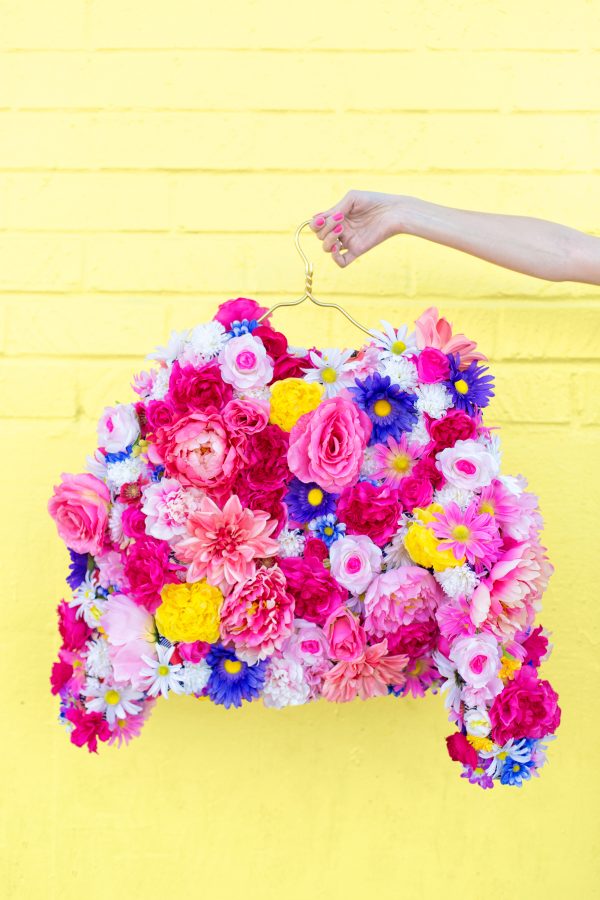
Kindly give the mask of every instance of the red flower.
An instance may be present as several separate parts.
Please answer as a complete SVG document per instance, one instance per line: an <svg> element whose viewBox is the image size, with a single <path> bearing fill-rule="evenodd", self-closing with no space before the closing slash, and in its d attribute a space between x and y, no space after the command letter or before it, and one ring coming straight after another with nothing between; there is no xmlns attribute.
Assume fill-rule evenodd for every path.
<svg viewBox="0 0 600 900"><path fill-rule="evenodd" d="M468 741L466 737L461 732L457 732L445 738L450 759L460 762L465 765L475 768L478 763L477 753Z"/></svg>
<svg viewBox="0 0 600 900"><path fill-rule="evenodd" d="M541 660L547 652L548 646L548 639L542 633L542 626L537 626L530 634L522 644L526 652L526 655L523 661L523 665L531 663L535 668L539 667Z"/></svg>
<svg viewBox="0 0 600 900"><path fill-rule="evenodd" d="M70 732L70 740L79 747L87 745L89 752L97 752L97 742L98 738L103 742L107 741L111 733L109 724L101 712L91 712L87 713L83 710L73 707L66 711L65 715L67 719L75 725L74 729Z"/></svg>
<svg viewBox="0 0 600 900"><path fill-rule="evenodd" d="M426 416L426 422L433 446L429 448L433 454L449 447L453 447L458 440L467 440L475 437L477 429L474 420L463 411L456 409L450 409L442 419L433 420Z"/></svg>
<svg viewBox="0 0 600 900"><path fill-rule="evenodd" d="M269 424L264 429L249 436L243 451L249 467L243 470L243 478L248 481L249 488L265 492L282 488L292 477L287 462L287 455L289 436L277 425Z"/></svg>
<svg viewBox="0 0 600 900"><path fill-rule="evenodd" d="M138 540L127 548L127 556L124 569L130 586L130 596L139 605L145 607L152 615L161 603L160 592L164 584L178 582L177 571L186 568L170 559L170 548L167 542L148 536Z"/></svg>
<svg viewBox="0 0 600 900"><path fill-rule="evenodd" d="M440 469L437 468L435 458L431 456L424 456L418 460L412 470L411 475L414 478L430 482L433 489L436 490L442 487L446 480Z"/></svg>
<svg viewBox="0 0 600 900"><path fill-rule="evenodd" d="M51 693L56 694L68 683L72 676L73 672L73 666L60 660L52 664L51 677L50 676L51 687Z"/></svg>

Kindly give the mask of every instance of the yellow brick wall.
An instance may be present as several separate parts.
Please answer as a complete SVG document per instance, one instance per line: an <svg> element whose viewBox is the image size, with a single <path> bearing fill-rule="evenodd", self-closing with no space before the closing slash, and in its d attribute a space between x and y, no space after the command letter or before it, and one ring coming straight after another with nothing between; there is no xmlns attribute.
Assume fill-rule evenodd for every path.
<svg viewBox="0 0 600 900"><path fill-rule="evenodd" d="M8 898L284 898L448 898L597 896L599 780L597 524L600 429L600 288L576 283L546 283L413 237L397 237L340 271L307 231L303 243L315 262L315 292L336 299L371 327L382 317L408 322L432 302L489 354L498 385L488 421L502 427L505 471L526 473L546 515L546 541L556 568L540 619L553 633L554 655L544 669L562 695L563 723L540 778L522 788L483 792L464 783L442 742L449 729L441 699L359 702L338 708L324 703L277 713L254 703L236 714L179 697L160 704L141 738L126 750L91 756L72 747L56 721L58 703L49 694L48 674L58 646L54 606L65 590L66 554L44 507L60 471L83 471L102 406L130 398L130 376L145 367L144 355L178 329L209 318L218 302L242 294L270 303L302 292L303 266L292 243L295 226L354 188L411 194L452 206L550 218L600 235L600 6L593 0L560 4L531 0L479 3L450 0L282 4L269 0L210 4L192 0L0 0L0 372L2 607L4 805L2 895ZM361 337L338 315L301 308L276 319L296 343L351 344Z"/></svg>

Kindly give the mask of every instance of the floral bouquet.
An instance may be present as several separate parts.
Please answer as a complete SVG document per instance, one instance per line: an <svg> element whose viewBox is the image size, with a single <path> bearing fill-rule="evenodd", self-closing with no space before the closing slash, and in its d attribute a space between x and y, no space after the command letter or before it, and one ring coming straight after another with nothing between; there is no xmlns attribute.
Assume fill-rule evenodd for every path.
<svg viewBox="0 0 600 900"><path fill-rule="evenodd" d="M185 693L229 708L260 699L268 707L280 708L321 699L340 703L358 698L423 696L426 690L441 691L455 732L446 739L450 757L462 763L462 777L485 788L499 783L519 786L544 764L546 742L561 722L557 694L537 670L551 649L547 633L533 623L552 568L538 539L542 524L537 501L524 478L500 474L500 442L481 416L494 391L484 356L431 307L420 316L413 332L385 323L359 351L292 347L253 299L239 298L222 303L212 321L172 335L168 345L148 355L157 366L134 377L135 401L106 407L98 423L98 445L83 474L63 474L47 506L70 553L69 596L57 607L62 644L51 674L52 691L60 697L60 717L73 743L97 752L98 741L120 745L138 735L158 696Z"/></svg>

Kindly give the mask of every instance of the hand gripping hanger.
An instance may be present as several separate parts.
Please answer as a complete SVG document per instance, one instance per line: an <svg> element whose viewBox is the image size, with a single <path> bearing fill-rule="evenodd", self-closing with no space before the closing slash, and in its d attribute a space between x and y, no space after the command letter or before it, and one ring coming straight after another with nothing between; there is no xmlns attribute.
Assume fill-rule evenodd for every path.
<svg viewBox="0 0 600 900"><path fill-rule="evenodd" d="M282 301L274 305L256 320L260 322L270 314L279 308L299 305L308 299L316 305L323 307L334 308L343 314L352 324L371 337L373 336L371 332L357 321L344 309L339 305L335 303L322 301L315 297L312 292L313 264L310 262L300 246L299 236L301 229L310 224L312 220L310 219L300 224L296 230L294 238L296 246L305 263L305 291L303 295L296 300L286 301Z"/></svg>

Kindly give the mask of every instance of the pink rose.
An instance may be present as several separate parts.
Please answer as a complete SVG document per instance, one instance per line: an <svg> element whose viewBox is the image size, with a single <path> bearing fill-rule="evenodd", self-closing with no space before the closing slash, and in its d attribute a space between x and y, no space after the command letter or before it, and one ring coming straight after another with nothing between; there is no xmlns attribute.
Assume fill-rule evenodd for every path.
<svg viewBox="0 0 600 900"><path fill-rule="evenodd" d="M388 486L376 486L365 480L343 490L338 502L337 511L338 518L347 525L347 534L367 534L374 543L381 547L388 542L397 529L402 510L398 490Z"/></svg>
<svg viewBox="0 0 600 900"><path fill-rule="evenodd" d="M267 404L251 399L232 399L225 406L222 411L224 422L232 433L244 435L254 434L264 429L269 420L269 408Z"/></svg>
<svg viewBox="0 0 600 900"><path fill-rule="evenodd" d="M169 390L165 400L171 404L174 409L180 416L195 410L205 410L211 407L217 411L221 411L222 407L233 397L232 385L224 383L218 364L214 362L197 367L190 365L181 366L179 361L175 359L171 372L169 382Z"/></svg>
<svg viewBox="0 0 600 900"><path fill-rule="evenodd" d="M250 334L244 334L228 341L220 352L219 359L221 375L223 380L238 390L244 390L263 387L269 383L273 375L273 366L262 341Z"/></svg>
<svg viewBox="0 0 600 900"><path fill-rule="evenodd" d="M138 504L127 506L123 512L121 518L123 532L127 537L136 538L140 538L146 536L146 518L142 512Z"/></svg>
<svg viewBox="0 0 600 900"><path fill-rule="evenodd" d="M48 502L48 512L55 521L59 536L69 548L81 554L88 553L95 555L101 552L108 520L108 511L110 500L110 492L105 483L92 474L71 474L61 473L62 484L54 487L53 495Z"/></svg>
<svg viewBox="0 0 600 900"><path fill-rule="evenodd" d="M113 407L106 407L100 419L97 428L100 449L110 453L122 451L135 442L140 433L139 422L134 404L118 404Z"/></svg>
<svg viewBox="0 0 600 900"><path fill-rule="evenodd" d="M490 684L499 680L497 677L500 666L500 660L501 652L497 640L493 635L486 633L462 636L455 640L450 651L450 659L455 665L460 675L471 688L477 689L489 686L493 688L499 685Z"/></svg>
<svg viewBox="0 0 600 900"><path fill-rule="evenodd" d="M424 383L435 383L447 380L449 376L450 369L448 357L440 350L433 347L425 347L417 358L417 370L420 381Z"/></svg>
<svg viewBox="0 0 600 900"><path fill-rule="evenodd" d="M220 495L231 486L240 465L240 440L229 432L221 415L215 412L193 412L177 421L171 426L158 429L155 438L155 451L164 464L167 475L177 478L182 485L188 487L197 487Z"/></svg>
<svg viewBox="0 0 600 900"><path fill-rule="evenodd" d="M362 656L366 649L366 635L356 616L346 608L340 607L329 616L324 625L324 632L329 644L329 652L332 659L337 660L355 660Z"/></svg>
<svg viewBox="0 0 600 900"><path fill-rule="evenodd" d="M419 478L411 475L402 479L398 488L401 501L404 509L408 512L412 512L415 507L426 507L431 503L433 496L433 487L429 480Z"/></svg>
<svg viewBox="0 0 600 900"><path fill-rule="evenodd" d="M458 440L453 447L448 447L437 454L437 465L449 483L455 487L473 491L490 484L499 472L499 464L493 455L481 444L474 440Z"/></svg>
<svg viewBox="0 0 600 900"><path fill-rule="evenodd" d="M359 475L365 450L371 434L372 424L367 415L342 393L324 401L314 410L301 416L291 430L288 457L289 469L304 483L315 482L325 491L336 493L342 488L353 483Z"/></svg>
<svg viewBox="0 0 600 900"><path fill-rule="evenodd" d="M239 297L225 301L219 305L217 313L215 314L214 319L222 324L226 330L230 329L233 322L245 319L249 321L256 320L263 314L267 312L267 307L261 307L254 299Z"/></svg>
<svg viewBox="0 0 600 900"><path fill-rule="evenodd" d="M353 535L340 538L333 543L330 549L331 572L338 582L348 589L352 593L357 595L364 592L374 577L381 570L382 550L366 535Z"/></svg>
<svg viewBox="0 0 600 900"><path fill-rule="evenodd" d="M295 599L295 616L322 625L333 611L344 604L348 596L348 592L335 580L327 569L314 558L308 560L298 557L280 559L279 565L286 577L288 589Z"/></svg>
<svg viewBox="0 0 600 900"><path fill-rule="evenodd" d="M159 427L171 425L176 417L173 407L165 400L150 400L145 405L137 403L136 407L143 431L143 436L156 431Z"/></svg>
<svg viewBox="0 0 600 900"><path fill-rule="evenodd" d="M189 643L181 642L177 644L177 650L181 659L194 664L198 663L207 656L211 648L211 644L203 641L196 641Z"/></svg>
<svg viewBox="0 0 600 900"><path fill-rule="evenodd" d="M527 738L540 739L555 732L561 721L561 710L557 703L558 695L553 689L548 681L539 679L533 666L525 665L516 672L513 679L507 683L502 691L495 699L490 711L490 716L492 723L492 739L501 746L511 739Z"/></svg>

